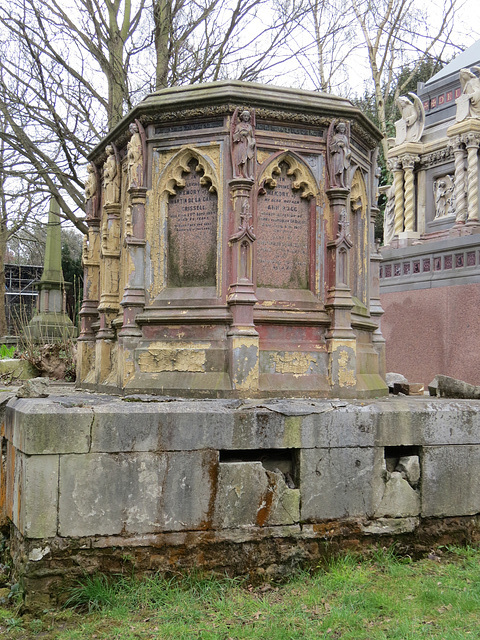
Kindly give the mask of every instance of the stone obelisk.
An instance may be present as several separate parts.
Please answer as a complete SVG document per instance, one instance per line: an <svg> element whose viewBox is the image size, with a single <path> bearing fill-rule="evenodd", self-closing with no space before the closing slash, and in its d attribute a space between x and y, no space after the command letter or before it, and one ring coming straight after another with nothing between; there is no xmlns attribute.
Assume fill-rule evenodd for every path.
<svg viewBox="0 0 480 640"><path fill-rule="evenodd" d="M52 196L50 203L43 274L37 285L39 292L39 299L38 312L29 323L27 330L31 338L41 341L54 341L75 336L75 327L65 311L64 294L65 285L61 263L61 231L58 202Z"/></svg>

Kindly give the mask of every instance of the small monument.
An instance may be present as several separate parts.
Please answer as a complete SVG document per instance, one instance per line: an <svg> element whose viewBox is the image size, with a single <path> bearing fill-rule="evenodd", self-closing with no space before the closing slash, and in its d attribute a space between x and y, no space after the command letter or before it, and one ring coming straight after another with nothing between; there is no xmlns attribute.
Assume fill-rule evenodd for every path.
<svg viewBox="0 0 480 640"><path fill-rule="evenodd" d="M33 317L24 331L34 340L54 341L75 336L75 327L65 311L64 293L65 285L61 263L61 232L60 219L58 215L59 209L57 201L52 196L50 203L45 254L44 270L40 280L37 284L39 291L38 313Z"/></svg>
<svg viewBox="0 0 480 640"><path fill-rule="evenodd" d="M349 101L337 97L239 82L223 82L162 90L145 98L92 153L85 196L89 235L84 249L85 283L79 353L78 384L83 388L126 394L145 393L211 397L312 396L366 397L387 393L383 377L383 340L379 329L378 256L372 245L376 203L376 159L379 132Z"/></svg>

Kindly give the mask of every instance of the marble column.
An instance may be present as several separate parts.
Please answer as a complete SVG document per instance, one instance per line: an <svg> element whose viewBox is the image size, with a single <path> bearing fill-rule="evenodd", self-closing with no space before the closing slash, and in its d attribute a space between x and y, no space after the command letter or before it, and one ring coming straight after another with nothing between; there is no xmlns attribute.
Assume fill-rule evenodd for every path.
<svg viewBox="0 0 480 640"><path fill-rule="evenodd" d="M465 195L466 191L465 176L465 151L461 135L455 137L450 144L454 154L455 170L455 204L456 216L455 220L456 224L465 224L467 217L467 205Z"/></svg>
<svg viewBox="0 0 480 640"><path fill-rule="evenodd" d="M398 158L392 159L394 179L395 203L394 212L395 216L394 235L397 236L404 231L404 174L402 165Z"/></svg>
<svg viewBox="0 0 480 640"><path fill-rule="evenodd" d="M415 231L414 190L414 176L413 171L415 163L419 161L419 157L411 154L406 154L401 160L404 173L404 223L405 231L408 232Z"/></svg>
<svg viewBox="0 0 480 640"><path fill-rule="evenodd" d="M478 224L479 220L478 201L478 151L480 140L480 135L475 133L468 133L465 137L465 143L467 151L467 170L468 180L467 189L468 207L467 209L468 213L467 224Z"/></svg>

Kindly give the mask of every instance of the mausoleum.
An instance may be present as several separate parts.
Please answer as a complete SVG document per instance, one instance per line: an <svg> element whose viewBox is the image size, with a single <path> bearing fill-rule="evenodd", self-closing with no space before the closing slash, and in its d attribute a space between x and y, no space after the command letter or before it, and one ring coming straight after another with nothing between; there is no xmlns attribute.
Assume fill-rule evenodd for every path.
<svg viewBox="0 0 480 640"><path fill-rule="evenodd" d="M428 383L440 372L476 384L480 383L476 348L480 327L477 310L480 298L480 235L478 185L479 180L480 110L480 40L425 83L419 85L417 93L400 99L399 106L402 116L397 123L397 134L389 153L389 164L394 177L385 214L383 260L380 273L382 307L386 310L381 327L387 342L387 370L401 372L411 380Z"/></svg>
<svg viewBox="0 0 480 640"><path fill-rule="evenodd" d="M384 394L384 342L379 330L378 255L373 248L373 225L376 214L378 130L348 100L328 95L239 82L220 82L207 85L165 89L149 95L93 150L86 191L89 232L84 248L85 284L79 352L78 385L83 388L124 394L139 393L225 397L288 395L366 397Z"/></svg>

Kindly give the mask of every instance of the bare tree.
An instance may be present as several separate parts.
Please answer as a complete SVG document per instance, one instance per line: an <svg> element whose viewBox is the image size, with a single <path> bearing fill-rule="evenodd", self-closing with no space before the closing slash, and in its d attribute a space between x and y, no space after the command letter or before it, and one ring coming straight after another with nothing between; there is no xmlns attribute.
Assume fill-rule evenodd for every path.
<svg viewBox="0 0 480 640"><path fill-rule="evenodd" d="M374 3L367 0L350 0L353 9L366 55L374 90L376 110L380 129L384 136L382 143L385 158L387 154L387 130L386 103L385 96L390 94L394 86L395 97L399 96L417 72L427 57L441 58L447 45L451 45L450 37L455 14L456 0L444 0L442 12L435 20L425 7L420 7L415 0L378 0ZM399 85L397 81L400 69L413 61L410 73Z"/></svg>
<svg viewBox="0 0 480 640"><path fill-rule="evenodd" d="M304 77L304 83L317 90L338 93L345 95L349 93L349 80L350 70L348 66L354 52L359 46L358 40L355 36L355 17L349 0L306 0L303 6L304 11L298 17L293 42L297 45L293 51L300 63Z"/></svg>

